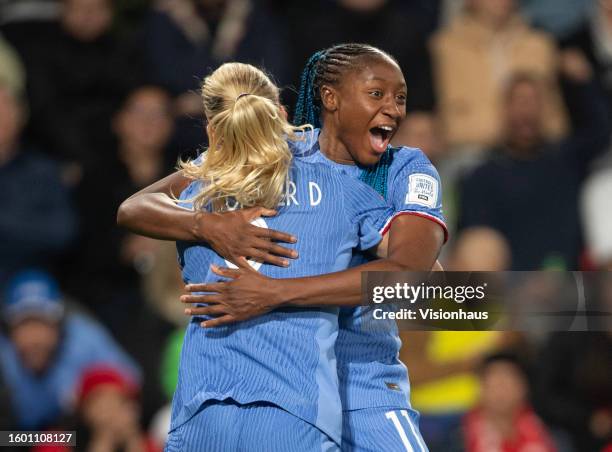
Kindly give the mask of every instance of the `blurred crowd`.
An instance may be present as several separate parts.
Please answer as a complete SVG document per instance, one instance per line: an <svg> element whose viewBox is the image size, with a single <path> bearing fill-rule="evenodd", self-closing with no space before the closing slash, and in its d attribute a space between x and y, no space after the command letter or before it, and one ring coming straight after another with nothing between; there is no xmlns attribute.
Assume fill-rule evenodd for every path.
<svg viewBox="0 0 612 452"><path fill-rule="evenodd" d="M407 116L393 143L421 148L438 168L443 181L444 207L452 237L440 258L446 269L473 271L536 270L612 270L612 127L612 0L0 0L0 277L2 325L0 343L0 429L76 430L79 440L77 448L38 448L34 450L157 451L163 449L185 320L178 300L182 285L173 244L147 239L115 228L115 214L121 200L173 171L179 158L193 157L206 144L198 86L203 76L223 62L237 60L263 66L283 88L283 100L291 109L301 70L311 52L342 42L366 42L390 52L402 67L408 86ZM541 451L581 452L612 451L612 332L529 335L495 332L435 332L403 333L402 357L411 371L413 405L421 412L421 430L432 451Z"/></svg>

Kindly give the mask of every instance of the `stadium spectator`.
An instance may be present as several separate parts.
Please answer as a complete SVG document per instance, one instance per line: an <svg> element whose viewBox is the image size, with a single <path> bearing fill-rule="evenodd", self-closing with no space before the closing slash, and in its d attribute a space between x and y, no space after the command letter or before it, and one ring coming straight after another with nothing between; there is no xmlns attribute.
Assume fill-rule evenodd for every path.
<svg viewBox="0 0 612 452"><path fill-rule="evenodd" d="M450 148L463 147L480 149L495 144L500 137L503 129L503 89L514 72L528 72L537 75L542 81L543 134L549 138L559 138L566 131L564 108L556 85L557 53L553 43L547 36L528 27L516 12L514 0L470 0L466 3L465 11L435 36L431 44L437 88L438 107Z"/></svg>
<svg viewBox="0 0 612 452"><path fill-rule="evenodd" d="M126 233L114 226L116 209L124 199L165 175L169 168L166 158L167 147L173 128L173 120L170 110L171 103L169 95L162 89L152 86L142 86L131 92L112 121L113 129L116 139L116 148L111 147L106 150L109 160L107 164L87 172L77 196L82 226L82 232L73 273L71 290L91 307L116 334L131 328L134 310L140 310L140 275L150 269L158 243L153 240ZM123 312L123 316L116 316L117 308ZM95 294L91 292L92 283L96 288ZM101 192L100 187L108 188Z"/></svg>
<svg viewBox="0 0 612 452"><path fill-rule="evenodd" d="M45 150L67 163L66 175L74 183L79 182L83 170L97 167L108 158L106 151L112 139L110 124L110 118L127 91L142 77L139 59L128 39L119 39L112 34L113 6L111 0L63 0L59 23L27 35L17 46L24 59L28 73L31 116L29 136L34 141L45 145Z"/></svg>
<svg viewBox="0 0 612 452"><path fill-rule="evenodd" d="M282 26L268 11L254 0L157 0L146 22L146 51L153 80L170 91L176 97L175 108L178 118L176 143L181 152L193 151L205 141L201 128L202 107L200 96L196 91L205 75L222 63L231 60L254 64L267 70L283 83L287 80L286 61L290 56Z"/></svg>
<svg viewBox="0 0 612 452"><path fill-rule="evenodd" d="M554 333L540 352L536 363L534 400L539 413L552 427L560 428L570 434L572 444L576 451L599 451L612 442L612 381L609 376L612 366L612 336L609 332L566 332Z"/></svg>
<svg viewBox="0 0 612 452"><path fill-rule="evenodd" d="M486 357L480 371L481 394L479 404L465 416L463 428L465 448L465 452L488 452L492 451L511 452L529 451L540 452L555 452L557 449L547 429L530 406L526 371L514 355L506 353L499 353Z"/></svg>
<svg viewBox="0 0 612 452"><path fill-rule="evenodd" d="M554 268L577 269L582 246L578 209L578 197L581 184L585 177L589 163L606 148L610 131L608 106L593 80L591 68L583 56L575 52L566 52L562 64L568 98L574 118L574 133L564 140L547 141L544 127L545 114L542 86L539 79L518 74L508 86L505 98L505 140L500 147L491 151L490 158L467 177L462 189L459 227L487 226L499 231L509 241L512 257L512 269L523 270Z"/></svg>
<svg viewBox="0 0 612 452"><path fill-rule="evenodd" d="M2 205L2 215L0 215L0 285L10 272L27 265L42 265L52 260L58 252L63 251L76 234L76 219L67 191L60 181L59 170L53 162L20 142L20 135L25 119L26 106L19 96L0 81L0 201Z"/></svg>
<svg viewBox="0 0 612 452"><path fill-rule="evenodd" d="M400 356L409 368L411 385L411 404L421 413L420 428L430 451L455 451L459 442L461 421L465 413L476 404L479 390L479 382L476 373L478 366L486 355L503 348L516 346L520 338L511 333L494 331L417 331L403 333L401 338L408 346L401 349ZM510 262L508 245L500 234L486 228L474 228L463 232L455 242L446 268L451 271L506 271Z"/></svg>
<svg viewBox="0 0 612 452"><path fill-rule="evenodd" d="M177 274L176 249L172 246L174 255L160 254L161 242L128 233L115 227L115 217L118 206L124 199L165 175L171 167L169 160L168 144L173 128L170 95L160 87L145 85L130 92L111 122L117 145L108 149L109 163L86 173L77 196L82 228L82 232L72 260L71 269L63 275L70 293L87 305L110 330L113 335L137 361L146 373L155 372L158 364L157 356L150 353L151 347L161 346L174 325L170 324L145 302L147 298L143 291L143 277L162 265L157 259L168 259L166 266L171 266ZM153 378L143 381L143 416L146 422L164 400L159 384ZM182 315L182 309L176 293L172 307ZM136 323L140 329L133 328Z"/></svg>
<svg viewBox="0 0 612 452"><path fill-rule="evenodd" d="M0 35L0 80L4 84L11 90L16 93L23 93L25 89L25 70L18 55L9 43L5 40L1 33Z"/></svg>
<svg viewBox="0 0 612 452"><path fill-rule="evenodd" d="M70 411L70 397L75 385L84 369L95 364L114 364L136 379L138 371L131 360L114 342L102 327L92 320L78 313L67 312L56 282L51 276L41 271L29 270L16 274L9 283L2 309L2 317L7 327L7 334L0 335L0 367L9 389L18 429L40 429L52 426L63 415Z"/></svg>
<svg viewBox="0 0 612 452"><path fill-rule="evenodd" d="M63 429L68 430L75 430L77 439L77 447L70 447L58 445L42 445L32 448L34 452L161 452L162 448L157 446L142 430L139 421L140 410L139 403L139 388L137 384L119 370L110 366L94 366L85 370L81 376L76 388L76 413L72 422L65 422Z"/></svg>
<svg viewBox="0 0 612 452"><path fill-rule="evenodd" d="M291 24L291 42L294 58L293 80L297 81L304 61L314 52L342 42L364 42L385 50L396 58L402 70L408 87L407 96L407 111L421 110L431 111L435 102L432 80L430 59L426 44L432 25L427 13L428 9L433 7L433 1L427 7L419 6L408 7L402 0L339 0L329 2L294 2L294 7L290 9L288 16Z"/></svg>

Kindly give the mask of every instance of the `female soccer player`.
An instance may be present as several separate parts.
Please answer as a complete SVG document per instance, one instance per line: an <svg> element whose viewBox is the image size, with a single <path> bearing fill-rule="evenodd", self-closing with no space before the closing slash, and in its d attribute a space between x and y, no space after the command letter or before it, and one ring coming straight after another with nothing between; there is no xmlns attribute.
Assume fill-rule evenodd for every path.
<svg viewBox="0 0 612 452"><path fill-rule="evenodd" d="M245 323L204 330L196 317L187 329L182 350L177 388L173 399L171 429L167 451L279 451L298 450L308 451L339 450L342 414L334 353L338 308L278 309ZM247 64L229 63L223 65L203 81L202 94L210 146L200 161L182 164L184 174L194 180L181 195L179 203L195 211L221 212L243 206L279 207L279 215L266 221L271 225L297 231L305 239L294 247L300 254L299 264L288 269L267 265L260 267L261 273L271 278L308 276L348 268L354 247L367 251L382 241L380 232L391 219L392 211L371 188L326 165L306 161L291 155L288 140L297 140L295 132L304 128L291 127L281 112L278 89L260 70ZM221 279L211 271L211 266L225 265L224 259L207 246L191 242L178 242L179 260L185 282L217 282ZM317 246L317 237L325 241L325 248Z"/></svg>
<svg viewBox="0 0 612 452"><path fill-rule="evenodd" d="M216 295L187 297L187 301L195 302L204 300L214 304L207 308L191 308L192 314L213 313L220 317L206 323L210 326L246 319L282 305L358 305L360 301L361 270L426 270L432 267L443 241L445 229L441 213L439 179L435 170L425 156L415 149L389 147L388 143L405 114L404 102L406 87L399 66L389 55L368 45L344 44L316 53L309 61L303 73L296 118L298 122L309 121L322 127L313 138L298 145L308 159L319 160L375 187L387 200L396 212L407 214L396 219L391 226L388 257L345 271L313 278L274 280L247 270L216 270L223 275L235 280L205 289L216 291ZM340 330L336 346L343 410L343 449L357 451L387 451L426 450L416 428L417 416L410 408L407 371L398 358L400 343L395 325L390 324L387 331L374 333L361 328L361 321L369 312L358 308L341 310ZM291 252L263 238L289 242L292 236L275 231L256 229L246 221L269 211L258 210L204 217L177 211L169 202L168 193L175 192L186 183L183 176L176 174L129 199L120 212L121 222L133 230L164 239L204 240L231 261L236 256L254 256L272 263L283 264L283 259L273 254L292 258ZM191 290L201 290L203 286L193 285Z"/></svg>

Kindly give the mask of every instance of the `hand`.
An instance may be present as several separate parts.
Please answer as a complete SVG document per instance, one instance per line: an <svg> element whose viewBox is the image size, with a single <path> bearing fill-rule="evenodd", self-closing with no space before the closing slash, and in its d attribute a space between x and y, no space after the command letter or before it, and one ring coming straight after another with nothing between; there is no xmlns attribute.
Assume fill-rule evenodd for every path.
<svg viewBox="0 0 612 452"><path fill-rule="evenodd" d="M571 48L562 52L561 57L561 73L574 82L585 83L591 79L593 75L593 71L591 65L582 51L576 48Z"/></svg>
<svg viewBox="0 0 612 452"><path fill-rule="evenodd" d="M205 214L195 219L203 224L197 227L198 235L206 242L221 256L231 262L236 263L242 258L246 257L271 264L285 267L289 266L289 261L281 257L294 258L298 257L297 251L286 248L274 243L276 241L294 243L298 240L290 234L270 229L254 226L250 222L262 216L275 216L277 211L258 207L244 209L221 213Z"/></svg>
<svg viewBox="0 0 612 452"><path fill-rule="evenodd" d="M282 281L264 276L251 268L242 257L239 269L220 268L215 266L210 267L215 274L229 279L229 281L206 284L191 284L184 287L190 294L181 296L181 302L188 304L195 303L207 303L207 307L190 307L185 309L185 315L199 315L216 316L216 318L203 322L202 326L207 328L220 326L249 319L263 314L281 305ZM212 292L212 294L202 295L193 294L193 292Z"/></svg>

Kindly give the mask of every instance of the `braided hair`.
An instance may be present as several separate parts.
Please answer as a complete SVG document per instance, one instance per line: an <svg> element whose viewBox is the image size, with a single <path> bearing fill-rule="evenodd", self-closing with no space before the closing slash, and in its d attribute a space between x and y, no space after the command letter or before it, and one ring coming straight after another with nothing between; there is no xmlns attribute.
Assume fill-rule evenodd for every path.
<svg viewBox="0 0 612 452"><path fill-rule="evenodd" d="M336 45L327 49L316 52L308 60L300 78L300 87L293 120L294 125L310 124L317 128L321 128L321 101L320 90L323 85L335 85L341 82L342 77L346 71L357 68L361 58L367 56L385 56L395 61L392 57L381 50L367 44L350 43ZM387 149L378 163L373 166L364 169L360 176L361 180L369 185L386 198L387 188L388 169L392 159L391 149Z"/></svg>

